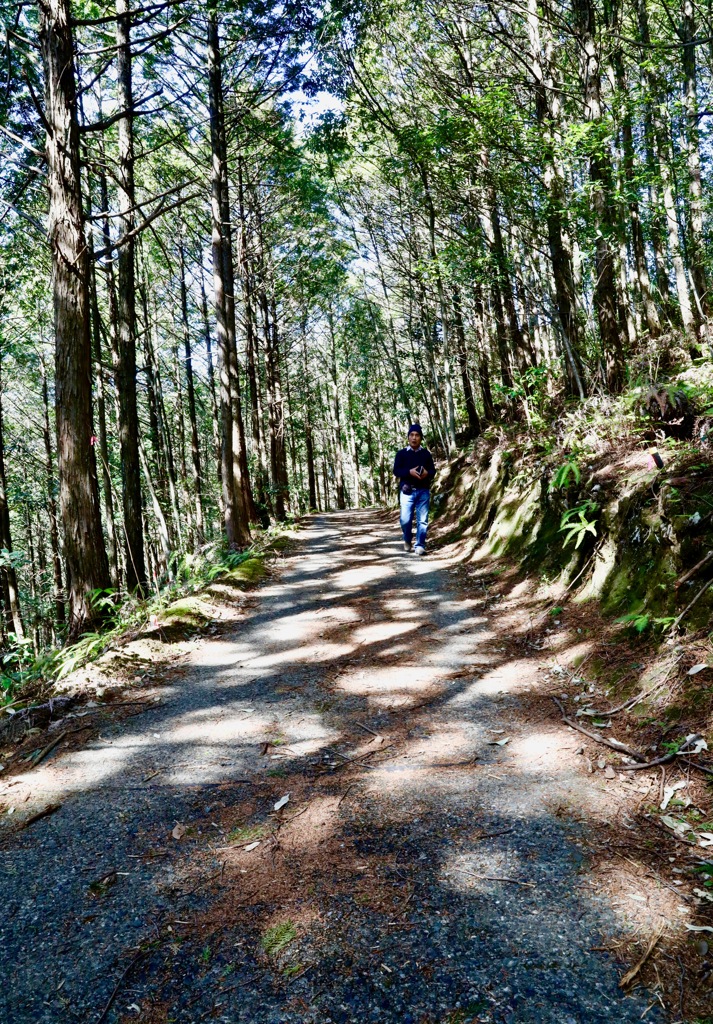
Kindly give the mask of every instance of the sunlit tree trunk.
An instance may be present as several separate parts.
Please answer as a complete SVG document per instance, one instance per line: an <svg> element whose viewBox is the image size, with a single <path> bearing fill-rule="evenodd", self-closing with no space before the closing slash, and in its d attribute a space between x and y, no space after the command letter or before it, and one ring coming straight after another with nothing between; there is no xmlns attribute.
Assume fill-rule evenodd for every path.
<svg viewBox="0 0 713 1024"><path fill-rule="evenodd" d="M2 380L0 375L0 591L3 606L2 611L5 634L14 633L18 638L22 638L24 634L16 569L10 557L13 552L4 455L4 439L2 397Z"/></svg>
<svg viewBox="0 0 713 1024"><path fill-rule="evenodd" d="M564 362L568 394L585 398L581 356L583 345L577 314L575 289L571 255L565 226L566 209L564 179L561 163L556 154L556 133L560 128L561 110L560 95L551 73L553 43L550 32L546 30L544 53L538 0L528 0L528 23L532 53L531 64L535 82L535 109L543 140L543 174L547 195L547 234L558 312L563 334Z"/></svg>
<svg viewBox="0 0 713 1024"><path fill-rule="evenodd" d="M208 37L211 157L211 199L214 288L219 358L221 427L222 483L225 528L228 545L232 548L245 547L250 541L249 517L244 487L250 482L235 476L236 467L240 469L240 450L235 451L234 424L235 409L239 402L239 394L233 394L238 384L233 378L233 357L235 334L233 280L229 279L232 266L232 255L224 217L226 213L225 202L227 195L227 164L225 148L223 93L220 46L216 8L212 3L208 15Z"/></svg>
<svg viewBox="0 0 713 1024"><path fill-rule="evenodd" d="M594 302L598 320L607 386L616 393L624 384L624 340L620 318L620 310L623 306L617 281L614 249L616 235L613 205L613 174L609 149L605 139L599 137L603 129L600 61L596 38L596 21L594 0L573 0L573 10L580 55L580 72L583 91L585 120L592 125L593 137L589 158L590 192L596 232Z"/></svg>
<svg viewBox="0 0 713 1024"><path fill-rule="evenodd" d="M45 453L45 476L47 491L47 511L49 522L53 569L55 615L58 625L63 626L66 621L66 609L64 593L56 498L56 482L50 421L47 371L44 360L40 359L40 366L43 406L43 442Z"/></svg>
<svg viewBox="0 0 713 1024"><path fill-rule="evenodd" d="M690 296L680 236L671 164L672 160L669 132L669 121L664 94L652 65L646 64L645 78L649 94L652 98L650 112L663 203L670 256L673 266L681 319L685 333L690 343L696 343L696 328ZM651 41L646 0L637 0L638 6L639 34L643 44L649 48Z"/></svg>
<svg viewBox="0 0 713 1024"><path fill-rule="evenodd" d="M699 111L697 77L695 8L692 0L683 0L680 36L683 45L681 51L683 70L683 97L685 116L685 143L688 174L688 246L687 255L697 307L698 318L703 319L711 313L711 305L705 265L705 256L703 238L703 207L699 126Z"/></svg>
<svg viewBox="0 0 713 1024"><path fill-rule="evenodd" d="M179 242L181 305L188 409L191 431L191 459L192 463L195 507L196 543L200 547L205 541L205 533L203 509L201 464L200 457L200 444L196 409L195 388L193 370L185 270L185 257L182 238Z"/></svg>
<svg viewBox="0 0 713 1024"><path fill-rule="evenodd" d="M82 205L75 73L70 0L39 0L39 36L45 75L46 152L49 199L48 228L51 250L55 332L55 391L61 509L70 606L70 638L76 638L86 626L101 618L91 593L110 587L108 560L102 531L92 423L91 352L88 279L89 272Z"/></svg>
<svg viewBox="0 0 713 1024"><path fill-rule="evenodd" d="M131 17L127 0L116 0L117 90L118 103L123 115L118 122L118 145L119 155L117 185L120 235L130 239L118 249L117 297L118 301L116 384L119 403L119 434L123 488L123 505L126 552L126 587L129 592L146 590L147 580L145 566L140 468L138 446L138 414L136 380L135 242L132 236L135 228L135 207L132 64L130 35Z"/></svg>

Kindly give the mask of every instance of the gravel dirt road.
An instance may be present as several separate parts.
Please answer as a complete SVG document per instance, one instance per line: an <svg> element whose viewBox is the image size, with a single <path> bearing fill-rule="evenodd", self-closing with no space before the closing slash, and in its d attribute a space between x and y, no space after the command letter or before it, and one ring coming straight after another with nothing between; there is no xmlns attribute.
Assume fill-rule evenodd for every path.
<svg viewBox="0 0 713 1024"><path fill-rule="evenodd" d="M613 812L611 797L582 767L577 736L552 720L532 698L543 685L545 655L517 653L510 642L528 628L528 607L483 610L482 595L465 596L445 559L405 555L393 522L374 510L313 516L273 577L251 597L244 615L229 631L196 645L188 671L162 690L162 702L134 719L108 727L83 748L58 752L3 794L4 801L63 804L55 814L1 840L0 1017L5 1024L99 1024L104 1021L180 1022L464 1024L469 1021L577 1024L663 1020L659 1006L640 989L626 995L617 986L624 967L614 959L619 940L665 911L655 900L676 897L642 880L640 892L607 891L590 869L590 829Z"/></svg>

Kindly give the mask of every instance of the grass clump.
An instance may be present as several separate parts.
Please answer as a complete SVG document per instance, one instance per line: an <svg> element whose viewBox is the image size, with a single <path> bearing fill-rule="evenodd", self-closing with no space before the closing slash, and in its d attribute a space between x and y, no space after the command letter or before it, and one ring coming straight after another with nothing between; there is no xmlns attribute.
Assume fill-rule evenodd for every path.
<svg viewBox="0 0 713 1024"><path fill-rule="evenodd" d="M240 844L244 843L246 844L261 840L267 835L267 828L263 825L253 825L251 826L243 826L235 828L229 833L228 838L231 843Z"/></svg>
<svg viewBox="0 0 713 1024"><path fill-rule="evenodd" d="M261 947L268 956L275 956L294 940L297 936L297 932L294 924L290 919L266 930L261 939Z"/></svg>

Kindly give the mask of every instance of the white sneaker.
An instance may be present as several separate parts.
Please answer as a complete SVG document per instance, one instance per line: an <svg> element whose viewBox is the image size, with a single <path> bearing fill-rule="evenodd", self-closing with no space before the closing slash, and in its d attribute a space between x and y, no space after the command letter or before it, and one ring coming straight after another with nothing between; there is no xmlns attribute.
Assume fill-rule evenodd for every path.
<svg viewBox="0 0 713 1024"><path fill-rule="evenodd" d="M418 545L414 548L414 553L419 556L423 556L426 554L426 550L424 546Z"/></svg>

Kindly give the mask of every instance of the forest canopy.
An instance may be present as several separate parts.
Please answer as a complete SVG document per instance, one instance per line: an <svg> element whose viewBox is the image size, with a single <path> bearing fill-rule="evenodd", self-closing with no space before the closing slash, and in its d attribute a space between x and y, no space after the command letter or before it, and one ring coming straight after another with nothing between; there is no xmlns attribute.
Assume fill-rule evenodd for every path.
<svg viewBox="0 0 713 1024"><path fill-rule="evenodd" d="M541 434L564 409L604 400L663 371L711 358L710 132L713 29L709 7L686 0L463 3L458 0L386 2L88 2L84 0L0 0L3 31L0 100L0 580L2 640L8 659L73 640L103 617L106 599L143 598L171 578L181 560L213 544L231 552L247 548L256 530L309 511L385 502L392 494L391 461L409 422L421 419L430 445L444 456L496 425L518 422Z"/></svg>

